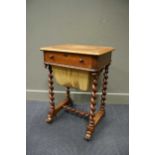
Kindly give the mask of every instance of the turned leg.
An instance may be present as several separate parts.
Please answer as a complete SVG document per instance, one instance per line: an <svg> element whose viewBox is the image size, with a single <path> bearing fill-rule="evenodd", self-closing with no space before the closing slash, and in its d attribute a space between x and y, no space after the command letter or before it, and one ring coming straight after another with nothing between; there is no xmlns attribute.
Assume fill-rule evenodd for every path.
<svg viewBox="0 0 155 155"><path fill-rule="evenodd" d="M70 87L66 87L66 98L70 101L71 101L70 92Z"/></svg>
<svg viewBox="0 0 155 155"><path fill-rule="evenodd" d="M108 78L108 71L110 64L109 64L105 66L105 69L103 73L103 78L102 89L101 102L100 109L102 112L103 110L105 115L105 105L107 91L107 87L108 81L107 82Z"/></svg>
<svg viewBox="0 0 155 155"><path fill-rule="evenodd" d="M66 98L68 99L70 107L71 106L73 106L73 102L70 95L70 87L66 87Z"/></svg>
<svg viewBox="0 0 155 155"><path fill-rule="evenodd" d="M95 114L96 107L95 109L96 103L95 99L96 100L97 85L98 73L92 73L93 78L92 85L92 90L90 102L90 108L89 117L89 121L86 132L85 137L86 140L90 140L92 136L93 132L94 134L95 126L95 122L94 118Z"/></svg>
<svg viewBox="0 0 155 155"><path fill-rule="evenodd" d="M66 87L66 96L69 101L70 99L70 87Z"/></svg>
<svg viewBox="0 0 155 155"><path fill-rule="evenodd" d="M51 123L54 117L55 113L55 107L54 98L54 94L53 89L54 91L53 81L52 66L50 65L46 66L48 67L49 75L48 74L48 79L49 93L49 103L50 105L48 115L46 121L47 123Z"/></svg>

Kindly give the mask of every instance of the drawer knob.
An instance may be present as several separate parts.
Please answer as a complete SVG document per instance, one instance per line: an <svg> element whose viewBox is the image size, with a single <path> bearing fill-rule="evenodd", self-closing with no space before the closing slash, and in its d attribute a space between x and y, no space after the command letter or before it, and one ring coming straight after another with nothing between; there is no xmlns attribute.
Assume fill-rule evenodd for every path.
<svg viewBox="0 0 155 155"><path fill-rule="evenodd" d="M85 61L81 58L80 57L80 62L83 63Z"/></svg>
<svg viewBox="0 0 155 155"><path fill-rule="evenodd" d="M49 57L50 59L54 59L54 55L50 55Z"/></svg>

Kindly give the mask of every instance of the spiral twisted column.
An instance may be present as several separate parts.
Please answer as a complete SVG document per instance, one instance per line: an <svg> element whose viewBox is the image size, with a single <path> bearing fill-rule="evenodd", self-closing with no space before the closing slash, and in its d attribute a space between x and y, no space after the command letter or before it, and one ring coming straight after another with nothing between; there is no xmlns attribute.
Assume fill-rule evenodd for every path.
<svg viewBox="0 0 155 155"><path fill-rule="evenodd" d="M73 100L71 99L70 92L70 87L66 87L66 97L69 101L68 105L73 106Z"/></svg>
<svg viewBox="0 0 155 155"><path fill-rule="evenodd" d="M109 64L105 66L103 74L102 90L101 101L100 110L105 112L105 106L107 91L108 77L109 68L110 64Z"/></svg>
<svg viewBox="0 0 155 155"><path fill-rule="evenodd" d="M92 83L92 90L90 102L90 108L89 117L89 121L86 132L85 137L86 140L90 140L92 136L92 135L94 132L95 128L95 124L94 119L95 113L96 107L95 109L96 103L96 98L97 94L96 96L97 89L97 85L98 73L94 72L96 73L92 73L93 80Z"/></svg>
<svg viewBox="0 0 155 155"><path fill-rule="evenodd" d="M77 109L71 107L71 106L66 105L63 107L65 110L66 111L72 113L81 117L87 118L89 115L89 113L87 112L81 111Z"/></svg>
<svg viewBox="0 0 155 155"><path fill-rule="evenodd" d="M49 103L50 105L48 114L46 122L49 123L51 123L54 117L55 106L54 99L54 94L53 89L54 91L53 81L52 66L50 65L47 66L49 72L48 76L48 80L49 94Z"/></svg>
<svg viewBox="0 0 155 155"><path fill-rule="evenodd" d="M70 99L70 87L66 87L66 95L67 99Z"/></svg>

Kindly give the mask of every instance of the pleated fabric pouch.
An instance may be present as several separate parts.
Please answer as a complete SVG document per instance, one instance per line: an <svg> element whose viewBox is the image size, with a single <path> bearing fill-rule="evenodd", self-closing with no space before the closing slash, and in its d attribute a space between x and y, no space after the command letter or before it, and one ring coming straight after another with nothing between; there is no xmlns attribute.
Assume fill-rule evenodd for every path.
<svg viewBox="0 0 155 155"><path fill-rule="evenodd" d="M84 91L86 91L90 90L91 86L91 80L92 82L90 72L86 71L82 71L74 69L67 68L54 66L52 67L54 75L54 76L56 80L57 83L63 86L77 89Z"/></svg>

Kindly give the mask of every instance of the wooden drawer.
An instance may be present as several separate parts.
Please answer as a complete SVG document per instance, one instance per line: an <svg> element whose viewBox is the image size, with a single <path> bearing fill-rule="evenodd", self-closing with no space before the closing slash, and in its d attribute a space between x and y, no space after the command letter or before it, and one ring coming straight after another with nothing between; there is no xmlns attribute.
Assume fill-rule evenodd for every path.
<svg viewBox="0 0 155 155"><path fill-rule="evenodd" d="M100 58L102 57L88 55L76 54L66 53L54 52L44 51L44 61L46 64L50 64L58 66L62 66L63 67L79 69L84 70L88 70L92 71L97 70L102 66L103 66L103 63L108 63L110 60L110 56L106 55L104 55L104 57Z"/></svg>
<svg viewBox="0 0 155 155"><path fill-rule="evenodd" d="M44 55L44 61L47 63L49 63L57 65L64 65L72 67L71 66L82 68L93 68L94 63L96 62L94 58L90 56L76 54L64 53L50 52L46 52L45 50Z"/></svg>

